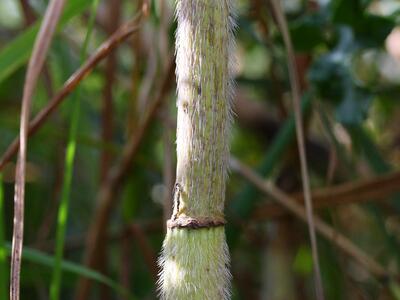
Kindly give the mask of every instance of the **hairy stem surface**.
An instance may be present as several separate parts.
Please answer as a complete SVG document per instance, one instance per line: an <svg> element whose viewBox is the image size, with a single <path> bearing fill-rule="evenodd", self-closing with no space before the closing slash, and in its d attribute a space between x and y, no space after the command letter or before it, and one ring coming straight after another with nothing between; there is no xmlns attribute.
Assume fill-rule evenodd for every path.
<svg viewBox="0 0 400 300"><path fill-rule="evenodd" d="M177 170L174 197L174 210L171 218L168 222L168 229L160 261L163 268L160 277L161 299L229 299L230 291L229 255L225 238L224 222L224 211L225 190L229 152L229 135L232 85L230 61L233 38L232 4L230 0L217 1L211 0L177 0L177 13L178 25L176 42L177 52L177 78L178 94L177 105L178 109L177 132Z"/></svg>

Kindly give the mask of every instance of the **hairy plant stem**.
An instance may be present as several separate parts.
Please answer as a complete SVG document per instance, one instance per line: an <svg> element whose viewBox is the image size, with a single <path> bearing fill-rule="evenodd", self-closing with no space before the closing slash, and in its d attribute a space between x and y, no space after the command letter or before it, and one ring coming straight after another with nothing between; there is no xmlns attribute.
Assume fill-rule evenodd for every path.
<svg viewBox="0 0 400 300"><path fill-rule="evenodd" d="M160 293L162 299L230 299L230 289L229 254L225 238L224 217L223 213L229 151L229 135L232 85L230 59L233 46L233 33L232 5L230 0L215 1L211 0L177 0L177 13L178 25L176 42L177 52L177 78L178 94L177 105L178 109L177 132L177 170L174 197L174 212L168 223L168 229L160 262L162 269L160 277Z"/></svg>

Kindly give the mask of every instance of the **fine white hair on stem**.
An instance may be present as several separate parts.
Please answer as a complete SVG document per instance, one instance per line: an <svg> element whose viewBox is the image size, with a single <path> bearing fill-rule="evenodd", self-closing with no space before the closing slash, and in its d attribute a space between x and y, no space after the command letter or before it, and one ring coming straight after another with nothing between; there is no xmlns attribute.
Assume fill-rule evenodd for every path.
<svg viewBox="0 0 400 300"><path fill-rule="evenodd" d="M168 229L159 262L161 267L159 282L159 291L162 299L230 299L230 289L229 254L223 224L226 180L228 174L230 129L232 121L232 100L234 87L233 78L234 62L234 30L236 26L234 20L233 0L176 0L176 15L178 26L176 34L176 66L177 88L177 168L173 220L189 218L199 223L218 224L218 227L203 224L201 229L185 227Z"/></svg>
<svg viewBox="0 0 400 300"><path fill-rule="evenodd" d="M226 177L228 168L230 127L232 120L232 98L234 85L232 80L234 60L232 54L234 47L233 31L235 26L234 22L232 1L189 0L185 1L177 1L177 14L178 25L176 36L176 58L177 92L178 96L177 105L178 109L177 132L177 180L183 187L188 197L182 201L190 207L191 213L205 213L209 217L209 208L213 209L212 214L221 214L223 209ZM204 196L204 190L209 191Z"/></svg>
<svg viewBox="0 0 400 300"><path fill-rule="evenodd" d="M223 227L206 229L194 230L169 229L163 245L163 249L159 261L161 268L158 284L158 291L161 299L209 299L228 300L231 296L231 275L229 269L230 265L229 250L225 238L225 232Z"/></svg>

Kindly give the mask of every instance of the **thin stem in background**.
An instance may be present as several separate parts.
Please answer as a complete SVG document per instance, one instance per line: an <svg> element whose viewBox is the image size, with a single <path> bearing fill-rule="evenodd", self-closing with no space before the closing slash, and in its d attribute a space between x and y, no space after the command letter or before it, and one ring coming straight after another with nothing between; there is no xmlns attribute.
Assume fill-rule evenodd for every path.
<svg viewBox="0 0 400 300"><path fill-rule="evenodd" d="M0 172L0 299L7 299L7 284L8 272L7 270L8 266L7 255L7 251L5 247L5 235L4 218L5 214L4 209L4 195L2 174Z"/></svg>
<svg viewBox="0 0 400 300"><path fill-rule="evenodd" d="M20 127L20 149L17 163L14 202L14 221L12 247L11 265L10 296L10 300L19 300L20 296L20 281L21 259L23 242L24 220L24 205L25 183L27 143L30 113L32 99L40 73L42 69L54 32L64 6L64 0L52 0L47 7L44 18L34 45L33 51L29 62L25 80L23 93L21 114Z"/></svg>
<svg viewBox="0 0 400 300"><path fill-rule="evenodd" d="M25 26L27 27L31 25L35 22L36 18L35 14L30 5L28 0L21 0L19 1L25 20Z"/></svg>
<svg viewBox="0 0 400 300"><path fill-rule="evenodd" d="M315 226L319 233L334 244L347 255L356 261L378 279L382 282L386 282L394 277L393 274L386 270L382 265L375 261L349 239L334 229L317 216L314 216ZM266 182L255 172L246 165L234 158L231 158L231 166L234 171L238 173L255 186L260 191L273 199L299 219L306 223L308 222L307 215L303 205L299 203L278 188L271 182Z"/></svg>
<svg viewBox="0 0 400 300"><path fill-rule="evenodd" d="M115 124L114 119L114 96L113 89L116 83L116 79L118 68L118 63L117 48L108 55L103 75L105 82L103 90L101 110L101 141L106 144L113 142ZM108 0L106 4L107 11L106 28L106 34L111 35L116 29L117 31L121 18L122 4L122 0ZM112 163L113 159L112 151L104 147L100 153L100 183L101 185L104 181ZM108 265L107 264L107 243L105 242L100 245L98 250L101 256L100 263L98 270L104 274L107 274ZM110 299L110 291L107 286L102 285L100 288L100 295L99 300L106 300Z"/></svg>
<svg viewBox="0 0 400 300"><path fill-rule="evenodd" d="M155 284L157 281L157 276L159 271L157 264L157 257L153 250L148 238L148 237L141 227L136 224L132 224L128 227L132 238L136 242L138 250L141 252L142 256L150 274Z"/></svg>
<svg viewBox="0 0 400 300"><path fill-rule="evenodd" d="M400 172L395 172L393 173L379 176L374 178L348 182L341 184L325 188L317 189L312 192L313 197L315 204L315 209L328 208L341 205L346 205L371 201L374 202L382 202L394 194L400 192ZM288 212L279 205L275 203L266 203L259 206L257 210L253 213L254 220L258 221L285 216ZM290 195L299 203L304 203L304 196L299 194Z"/></svg>
<svg viewBox="0 0 400 300"><path fill-rule="evenodd" d="M76 149L77 135L79 123L80 109L80 103L79 90L78 88L72 97L73 110L70 123L69 138L65 156L65 167L60 206L58 211L57 224L55 255L55 260L50 288L50 299L55 300L59 300L60 291L62 270L61 267L63 256L68 216L69 205L72 179ZM89 41L91 37L99 3L99 0L92 0L90 16L87 32L80 54L80 63L82 64L85 60Z"/></svg>
<svg viewBox="0 0 400 300"><path fill-rule="evenodd" d="M113 89L116 77L117 62L117 51L115 50L110 52L107 58L104 74L105 84L104 84L101 114L101 134L103 143L110 143L113 139L114 123L113 116L114 112L113 97ZM106 28L107 34L111 35L118 27L121 15L121 0L109 0L107 4L107 24ZM110 167L112 160L111 152L107 149L103 149L101 153L100 170L100 182L103 182Z"/></svg>
<svg viewBox="0 0 400 300"><path fill-rule="evenodd" d="M131 90L131 94L129 99L128 116L129 116L126 121L126 136L130 136L134 130L136 130L138 123L138 105L139 89L141 78L141 71L143 68L144 61L143 57L145 52L141 37L142 35L142 30L139 30L136 35L132 37L130 45L131 46L132 54L135 59L134 65L132 67L130 79ZM142 7L143 3L143 0L137 0L137 7Z"/></svg>
<svg viewBox="0 0 400 300"><path fill-rule="evenodd" d="M97 251L100 243L106 239L106 231L112 211L118 200L118 193L120 188L130 171L134 160L138 152L146 133L152 122L167 96L172 86L175 65L171 57L169 69L164 75L159 93L156 98L151 104L141 123L125 145L121 159L111 168L106 180L102 186L98 194L98 199L96 199L96 209L90 225L86 241L85 261L85 265L95 269L98 264L99 254ZM87 300L91 285L91 282L86 279L82 279L78 287L76 299L81 300Z"/></svg>
<svg viewBox="0 0 400 300"><path fill-rule="evenodd" d="M316 298L319 300L324 300L324 293L320 268L317 241L314 222L312 198L310 188L310 183L307 164L303 127L303 120L301 112L301 100L300 83L296 69L296 63L294 51L285 17L280 4L279 0L271 0L272 5L277 19L278 26L280 29L286 47L288 60L288 68L292 93L296 127L296 132L301 169L304 196L311 246L312 251L315 282Z"/></svg>
<svg viewBox="0 0 400 300"><path fill-rule="evenodd" d="M132 240L131 242L131 237L127 229L122 235L120 239L119 249L120 253L119 252L120 258L119 265L119 281L124 288L128 290L132 290L131 280L132 268L132 261L133 251L131 246Z"/></svg>

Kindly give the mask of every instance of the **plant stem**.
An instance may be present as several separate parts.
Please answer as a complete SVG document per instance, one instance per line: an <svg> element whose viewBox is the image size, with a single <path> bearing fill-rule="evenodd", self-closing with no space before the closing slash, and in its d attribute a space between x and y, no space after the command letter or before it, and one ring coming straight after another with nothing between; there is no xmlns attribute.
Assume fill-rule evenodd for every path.
<svg viewBox="0 0 400 300"><path fill-rule="evenodd" d="M7 280L8 276L7 265L8 264L7 259L7 254L5 246L5 239L4 216L4 195L2 174L0 172L0 299L7 299Z"/></svg>
<svg viewBox="0 0 400 300"><path fill-rule="evenodd" d="M177 132L177 172L174 197L174 209L172 217L168 222L168 228L160 261L163 268L160 279L161 299L230 299L230 290L229 254L225 236L224 222L224 211L225 189L229 156L229 137L232 85L232 73L230 65L231 52L233 48L233 23L232 18L233 8L230 0L219 1L207 0L178 0L177 5L178 28L177 33L177 78L178 94L177 105L178 109Z"/></svg>
<svg viewBox="0 0 400 300"><path fill-rule="evenodd" d="M292 92L293 103L295 118L296 132L301 170L302 183L303 187L304 199L311 247L313 259L314 278L316 297L319 300L325 300L320 264L313 212L313 205L311 193L309 174L306 156L305 141L303 129L303 118L301 112L301 100L300 81L297 72L296 62L294 50L291 39L286 19L282 9L280 1L276 0L271 0L271 3L277 18L278 27L280 28L287 51L289 76Z"/></svg>
<svg viewBox="0 0 400 300"><path fill-rule="evenodd" d="M32 101L36 87L38 79L45 61L49 48L65 3L65 0L51 0L48 5L38 34L35 39L35 43L32 52L27 68L23 90L20 119L20 129L19 133L20 147L16 166L15 179L14 206L14 218L10 278L10 300L20 300L20 284L21 258L23 245L24 229L25 188L26 162L27 157L28 135L29 121Z"/></svg>

